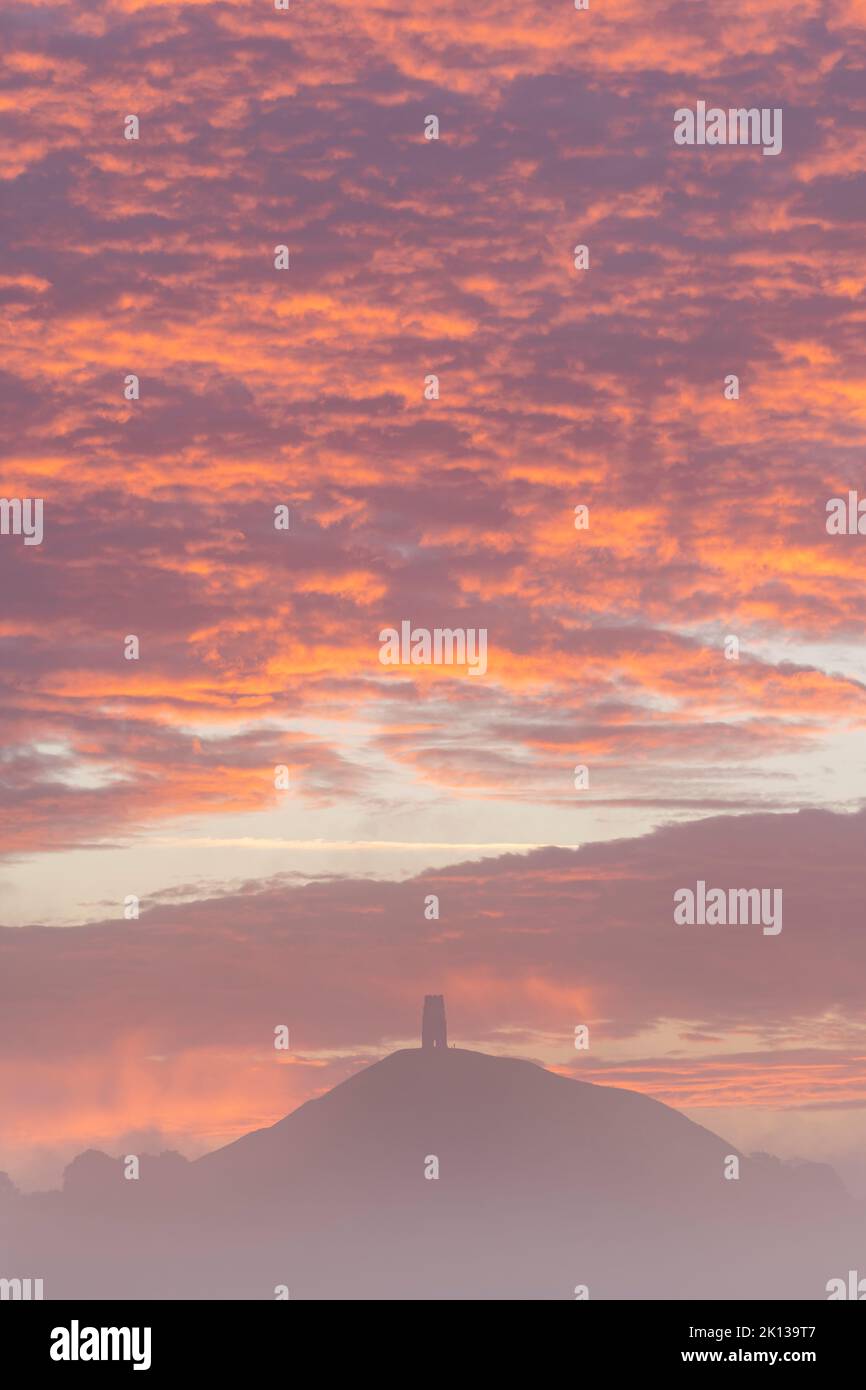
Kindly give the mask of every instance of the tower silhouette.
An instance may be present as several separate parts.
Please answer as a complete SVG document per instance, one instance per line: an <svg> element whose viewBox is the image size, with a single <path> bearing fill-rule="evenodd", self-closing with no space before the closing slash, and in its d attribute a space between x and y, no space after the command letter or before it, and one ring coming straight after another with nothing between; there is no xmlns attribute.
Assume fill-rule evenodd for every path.
<svg viewBox="0 0 866 1390"><path fill-rule="evenodd" d="M425 995L422 1019L422 1049L447 1048L447 1032L444 999L444 995Z"/></svg>

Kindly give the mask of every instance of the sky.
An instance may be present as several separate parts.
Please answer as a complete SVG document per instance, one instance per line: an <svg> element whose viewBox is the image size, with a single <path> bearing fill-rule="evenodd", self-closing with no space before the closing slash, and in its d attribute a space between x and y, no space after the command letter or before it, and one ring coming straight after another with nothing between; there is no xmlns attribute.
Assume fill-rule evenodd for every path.
<svg viewBox="0 0 866 1390"><path fill-rule="evenodd" d="M390 1048L416 1041L423 993L445 990L454 1039L653 1093L745 1146L831 1160L866 1194L862 891L866 754L866 536L827 534L827 501L865 488L866 3L600 3L324 3L64 4L8 3L2 13L0 313L1 496L44 499L42 544L0 534L1 1163L23 1186L52 1181L79 1148L147 1143L196 1153L278 1116ZM751 927L674 928L672 891L715 874L717 884L785 888L785 929L774 939ZM782 110L783 148L675 145L674 111L697 104ZM487 630L487 671L380 663L380 632L407 620L417 627ZM270 1040L277 1023L291 1026L294 1050L276 1058ZM573 1026L586 1022L592 1047L576 1055ZM440 919L424 919L425 894L440 895Z"/></svg>

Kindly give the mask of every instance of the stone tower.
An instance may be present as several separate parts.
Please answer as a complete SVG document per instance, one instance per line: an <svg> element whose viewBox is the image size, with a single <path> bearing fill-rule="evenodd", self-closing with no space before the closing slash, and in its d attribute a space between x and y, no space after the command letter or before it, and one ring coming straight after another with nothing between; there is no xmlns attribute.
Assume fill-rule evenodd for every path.
<svg viewBox="0 0 866 1390"><path fill-rule="evenodd" d="M447 1033L444 1000L444 995L425 995L422 1019L422 1049L447 1048Z"/></svg>

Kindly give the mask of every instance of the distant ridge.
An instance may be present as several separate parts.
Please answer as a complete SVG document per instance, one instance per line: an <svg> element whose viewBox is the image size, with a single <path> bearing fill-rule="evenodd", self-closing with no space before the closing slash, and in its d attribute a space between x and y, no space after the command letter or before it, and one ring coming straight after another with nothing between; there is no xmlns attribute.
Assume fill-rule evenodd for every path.
<svg viewBox="0 0 866 1390"><path fill-rule="evenodd" d="M746 1157L717 1135L640 1093L567 1079L533 1063L450 1047L398 1050L277 1121L191 1163L154 1161L149 1183L144 1159L140 1183L123 1183L116 1161L91 1159L92 1186L22 1202L21 1257L31 1267L54 1272L53 1296L95 1296L267 1298L282 1284L298 1299L571 1299L580 1285L594 1298L825 1298L825 1282L862 1262L864 1219L830 1167ZM80 1254L63 1272L53 1253L69 1242ZM723 1176L732 1156L740 1160L739 1180Z"/></svg>

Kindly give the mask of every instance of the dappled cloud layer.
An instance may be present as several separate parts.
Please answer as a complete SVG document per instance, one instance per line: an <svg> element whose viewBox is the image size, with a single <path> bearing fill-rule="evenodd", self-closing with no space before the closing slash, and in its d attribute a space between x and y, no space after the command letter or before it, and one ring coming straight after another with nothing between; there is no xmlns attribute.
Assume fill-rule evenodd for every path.
<svg viewBox="0 0 866 1390"><path fill-rule="evenodd" d="M1 538L4 851L56 849L180 817L261 810L274 803L273 766L288 766L294 795L311 807L380 797L370 760L436 797L569 803L573 762L606 767L609 801L691 809L743 806L756 789L737 773L772 755L820 759L825 740L842 735L861 750L866 704L863 641L866 538L826 534L825 501L862 485L866 413L864 210L866 203L865 4L603 4L578 13L569 2L324 4L294 0L288 13L260 3L25 5L10 3L2 15L3 244L0 287L4 324L2 495L45 498L44 543ZM476 681L450 668L383 668L378 632L406 619L425 627L486 627L489 670ZM768 159L757 147L676 147L672 112L698 101L784 110L783 151ZM140 637L140 661L123 660L125 635ZM290 530L274 530L274 507L290 507ZM126 115L139 116L140 139L122 138ZM127 374L140 377L140 400L123 398ZM724 399L724 378L739 375L740 400ZM590 269L574 269L575 245L589 247ZM727 635L741 641L739 662L724 659ZM423 138L427 115L439 116L440 139ZM289 271L274 269L274 247L285 244ZM574 529L577 505L589 506L589 529ZM439 376L439 399L424 399L428 375ZM833 802L832 781L808 795Z"/></svg>

